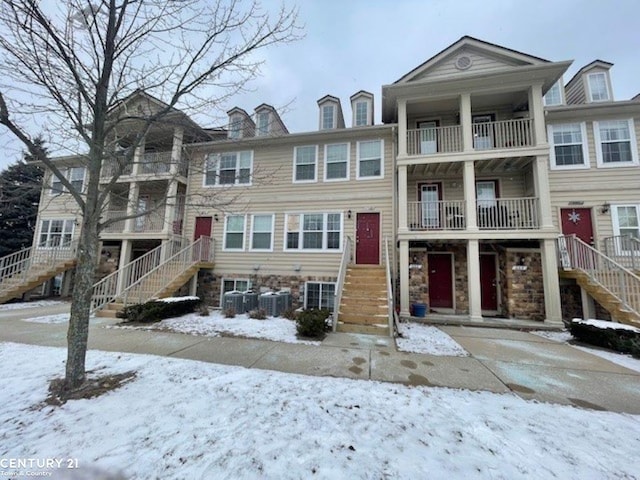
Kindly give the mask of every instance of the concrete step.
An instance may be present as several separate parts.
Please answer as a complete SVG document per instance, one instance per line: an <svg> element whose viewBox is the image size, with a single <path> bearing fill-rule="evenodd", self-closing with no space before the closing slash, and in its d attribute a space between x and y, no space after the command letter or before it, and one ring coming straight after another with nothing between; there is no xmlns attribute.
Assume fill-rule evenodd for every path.
<svg viewBox="0 0 640 480"><path fill-rule="evenodd" d="M382 324L386 324L388 321L388 315L384 314L372 315L360 314L356 314L352 313L344 314L339 312L338 317L338 321L348 324L369 325Z"/></svg>
<svg viewBox="0 0 640 480"><path fill-rule="evenodd" d="M339 322L337 326L337 331L345 333L355 333L373 335L380 335L387 336L389 335L389 331L388 327L368 325L360 325L344 324Z"/></svg>
<svg viewBox="0 0 640 480"><path fill-rule="evenodd" d="M343 301L339 309L339 313L344 314L378 315L386 315L388 310L386 303L382 304L378 303L373 303L369 304L358 302L353 302Z"/></svg>

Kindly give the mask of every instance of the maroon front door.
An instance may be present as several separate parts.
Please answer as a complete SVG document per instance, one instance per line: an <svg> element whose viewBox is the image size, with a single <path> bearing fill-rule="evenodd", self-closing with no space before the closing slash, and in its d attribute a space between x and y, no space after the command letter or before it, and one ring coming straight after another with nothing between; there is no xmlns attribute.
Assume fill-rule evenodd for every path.
<svg viewBox="0 0 640 480"><path fill-rule="evenodd" d="M433 253L428 255L428 277L429 299L430 307L437 308L453 308L453 288L452 265L452 255L448 253Z"/></svg>
<svg viewBox="0 0 640 480"><path fill-rule="evenodd" d="M589 245L593 245L593 230L591 214L591 209L587 208L563 208L561 211L561 221L562 231L564 235L570 235L574 234L580 239Z"/></svg>
<svg viewBox="0 0 640 480"><path fill-rule="evenodd" d="M358 213L356 223L356 264L379 264L380 240L380 217L379 213Z"/></svg>
<svg viewBox="0 0 640 480"><path fill-rule="evenodd" d="M195 225L194 240L196 240L202 236L211 237L212 221L212 217L196 217Z"/></svg>
<svg viewBox="0 0 640 480"><path fill-rule="evenodd" d="M496 254L481 254L480 259L481 309L494 311L498 309L497 296L497 279L496 258Z"/></svg>

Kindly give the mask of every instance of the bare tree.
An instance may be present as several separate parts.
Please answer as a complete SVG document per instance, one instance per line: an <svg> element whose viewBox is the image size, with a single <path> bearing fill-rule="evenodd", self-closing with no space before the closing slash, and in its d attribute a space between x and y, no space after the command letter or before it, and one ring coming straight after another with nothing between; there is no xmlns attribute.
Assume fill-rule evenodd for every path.
<svg viewBox="0 0 640 480"><path fill-rule="evenodd" d="M102 212L118 178L133 161L135 151L153 126L174 121L176 112L215 112L216 106L245 87L259 72L259 53L263 48L297 39L296 10L281 7L274 13L265 12L256 1L226 0L68 0L57 2L43 2L39 0L0 0L0 118L0 122L26 146L30 154L52 172L76 202L82 216L68 335L68 350L64 390L78 389L85 380L85 363L92 289L97 261ZM86 169L85 189L80 191L67 179L57 164L34 140L35 122L45 117L49 129L56 132L47 139L54 152L57 146L80 159ZM120 107L123 99L138 91L144 91L164 101L158 108L132 112ZM100 182L101 168L108 160L115 166L107 183ZM122 136L124 131L127 139L122 149Z"/></svg>

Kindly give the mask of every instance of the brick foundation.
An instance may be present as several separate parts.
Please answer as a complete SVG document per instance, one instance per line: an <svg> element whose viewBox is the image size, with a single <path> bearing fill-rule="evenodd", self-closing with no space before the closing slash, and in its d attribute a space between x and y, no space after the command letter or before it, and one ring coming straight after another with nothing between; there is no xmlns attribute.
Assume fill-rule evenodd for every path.
<svg viewBox="0 0 640 480"><path fill-rule="evenodd" d="M503 299L508 317L529 320L544 320L545 316L544 303L544 292L541 257L540 253L529 250L519 251L510 249L505 253L506 258L504 271L506 279L506 299ZM522 265L527 270L519 270Z"/></svg>

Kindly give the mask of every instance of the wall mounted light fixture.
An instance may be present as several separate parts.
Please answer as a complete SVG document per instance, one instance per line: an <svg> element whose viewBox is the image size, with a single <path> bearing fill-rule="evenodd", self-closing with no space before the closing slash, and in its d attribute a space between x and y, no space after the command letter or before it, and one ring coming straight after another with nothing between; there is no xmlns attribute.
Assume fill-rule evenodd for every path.
<svg viewBox="0 0 640 480"><path fill-rule="evenodd" d="M600 211L601 214L605 214L609 213L610 209L610 204L607 202L606 202L601 206Z"/></svg>
<svg viewBox="0 0 640 480"><path fill-rule="evenodd" d="M217 213L215 214L214 215L214 220L217 222L219 222L219 217Z"/></svg>
<svg viewBox="0 0 640 480"><path fill-rule="evenodd" d="M350 208L347 212L347 218L350 219L352 218L352 211Z"/></svg>

